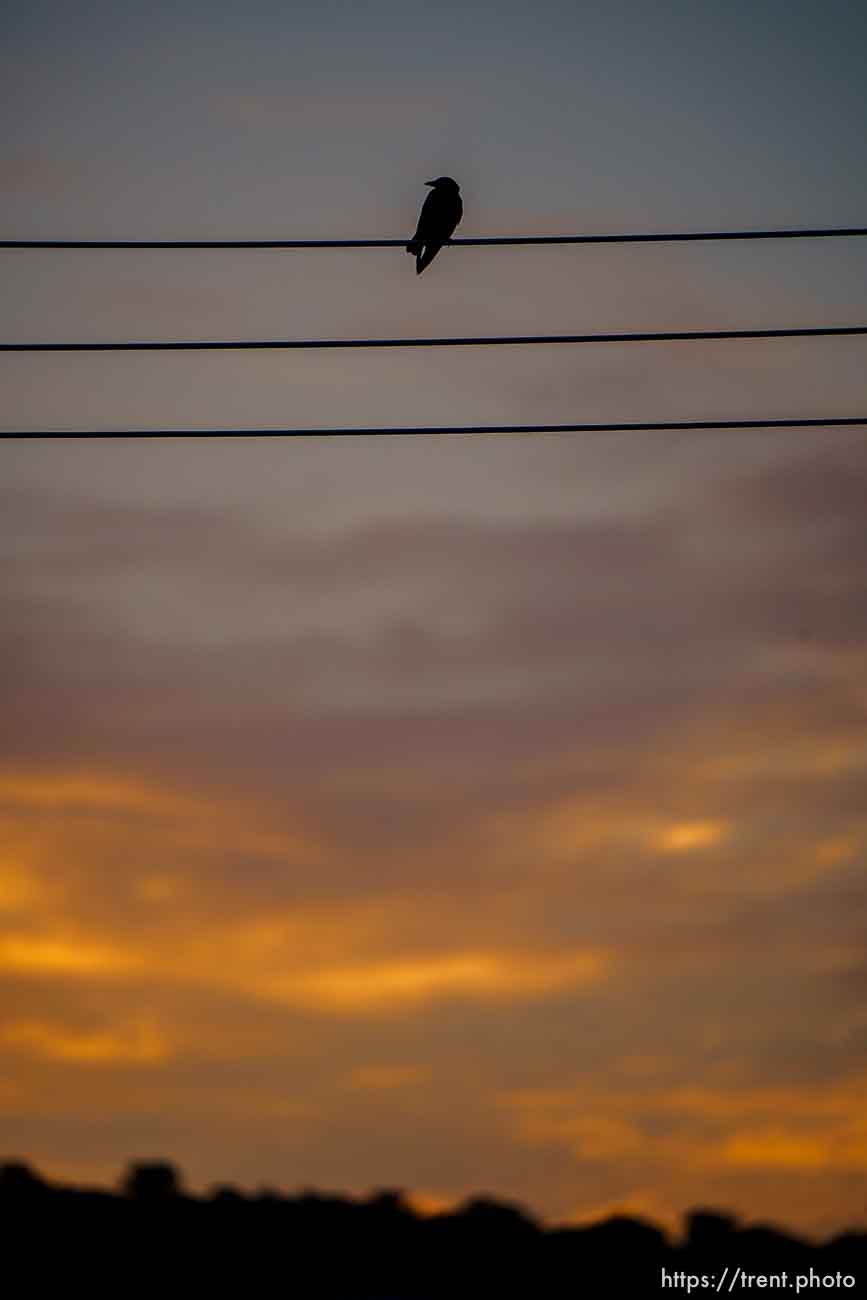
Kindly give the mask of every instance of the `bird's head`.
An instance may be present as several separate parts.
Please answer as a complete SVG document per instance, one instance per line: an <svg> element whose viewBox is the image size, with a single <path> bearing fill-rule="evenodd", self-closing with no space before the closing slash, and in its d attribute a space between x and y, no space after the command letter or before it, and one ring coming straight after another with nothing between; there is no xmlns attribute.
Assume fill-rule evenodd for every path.
<svg viewBox="0 0 867 1300"><path fill-rule="evenodd" d="M446 176L441 176L424 184L433 188L450 189L457 191L459 187L456 181L450 177Z"/></svg>

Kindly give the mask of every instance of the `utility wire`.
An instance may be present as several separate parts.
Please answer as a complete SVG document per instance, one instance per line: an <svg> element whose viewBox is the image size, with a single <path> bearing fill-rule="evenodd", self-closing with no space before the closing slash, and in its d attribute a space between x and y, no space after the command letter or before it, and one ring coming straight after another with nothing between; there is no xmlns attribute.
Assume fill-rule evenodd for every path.
<svg viewBox="0 0 867 1300"><path fill-rule="evenodd" d="M582 235L459 238L445 241L443 246L497 246L638 243L855 237L867 235L867 227L766 230ZM405 247L409 238L394 239L296 240L201 240L155 241L0 240L0 249L337 249Z"/></svg>
<svg viewBox="0 0 867 1300"><path fill-rule="evenodd" d="M59 439L74 438L137 437L182 437L187 438L253 436L258 437L311 437L393 436L493 434L497 435L620 432L735 430L867 426L867 416L851 417L680 421L672 422L533 424L509 425L420 426L386 427L379 426L361 427L193 429L145 429L133 430L0 432L0 438L25 437Z"/></svg>
<svg viewBox="0 0 867 1300"><path fill-rule="evenodd" d="M119 351L245 350L279 349L284 350L478 346L498 346L687 341L866 335L867 326L859 326L620 333L419 338L343 339L313 340L211 340L79 342L0 343L0 352L94 352Z"/></svg>

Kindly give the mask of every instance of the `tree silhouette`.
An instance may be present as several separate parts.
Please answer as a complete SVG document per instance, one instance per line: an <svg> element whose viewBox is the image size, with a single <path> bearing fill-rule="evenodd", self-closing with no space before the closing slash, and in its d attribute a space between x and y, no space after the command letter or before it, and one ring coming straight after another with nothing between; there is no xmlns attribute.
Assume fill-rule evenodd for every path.
<svg viewBox="0 0 867 1300"><path fill-rule="evenodd" d="M167 1162L137 1162L130 1166L123 1183L124 1194L131 1199L138 1201L156 1202L168 1200L180 1196L181 1188L179 1176L173 1165Z"/></svg>

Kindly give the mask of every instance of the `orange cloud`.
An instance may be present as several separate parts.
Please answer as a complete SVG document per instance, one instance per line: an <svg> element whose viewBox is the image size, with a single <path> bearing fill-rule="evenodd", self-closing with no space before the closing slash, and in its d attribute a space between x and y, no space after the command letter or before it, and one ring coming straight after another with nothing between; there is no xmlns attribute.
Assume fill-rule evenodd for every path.
<svg viewBox="0 0 867 1300"><path fill-rule="evenodd" d="M44 812L106 813L111 815L99 829L101 846L116 841L129 845L122 822L125 814L134 819L137 851L151 840L160 864L170 852L174 861L182 861L184 851L223 851L229 842L237 852L268 858L303 861L307 867L321 860L323 851L318 837L299 824L286 825L285 809L280 805L277 826L268 826L269 808L252 796L243 801L225 798L223 792L189 790L176 783L164 784L102 771L67 771L60 769L46 772L30 769L18 771L0 771L0 802L5 829L21 824L31 842L36 841L43 854L52 850L51 830L41 829L38 838L32 828L34 818ZM160 891L154 880L178 887L177 876L161 870L143 873L137 890L143 899ZM70 835L68 827L57 850L69 863ZM93 825L84 818L81 824L90 844L96 834Z"/></svg>
<svg viewBox="0 0 867 1300"><path fill-rule="evenodd" d="M800 1136L777 1129L756 1132L738 1133L721 1145L720 1156L724 1163L742 1167L798 1169L803 1170L824 1168L835 1163L827 1141L820 1138Z"/></svg>
<svg viewBox="0 0 867 1300"><path fill-rule="evenodd" d="M111 946L58 938L51 938L6 936L0 940L0 969L23 973L75 975L104 975L131 971L141 967L141 959L130 952Z"/></svg>
<svg viewBox="0 0 867 1300"><path fill-rule="evenodd" d="M452 997L493 998L516 996L536 996L578 984L592 984L605 977L609 959L600 952L588 951L560 956L515 956L507 954L470 953L426 958L381 961L309 971L258 983L255 991L280 1001L309 1005L319 1009L362 1014Z"/></svg>
<svg viewBox="0 0 867 1300"><path fill-rule="evenodd" d="M689 852L714 846L725 838L728 830L723 823L716 821L687 821L673 824L657 834L655 841L659 848L666 852L675 853Z"/></svg>
<svg viewBox="0 0 867 1300"><path fill-rule="evenodd" d="M529 1143L554 1142L567 1146L579 1160L645 1163L707 1173L731 1169L867 1170L867 1119L863 1104L866 1080L861 1078L823 1087L731 1089L649 1089L643 1092L621 1091L530 1089L502 1095L500 1103L517 1115L517 1135ZM678 1121L672 1132L671 1117Z"/></svg>
<svg viewBox="0 0 867 1300"><path fill-rule="evenodd" d="M11 1022L0 1030L0 1042L45 1059L92 1066L133 1064L138 1065L158 1065L169 1059L170 1053L168 1041L164 1033L149 1020L141 1020L124 1029L87 1032L69 1030L60 1025L27 1020Z"/></svg>
<svg viewBox="0 0 867 1300"><path fill-rule="evenodd" d="M729 1120L745 1117L766 1116L771 1119L782 1114L804 1119L832 1117L838 1118L861 1113L863 1109L863 1098L867 1089L867 1078L858 1077L853 1080L819 1086L774 1086L749 1089L737 1088L728 1090L691 1087L671 1090L661 1096L666 1108L697 1116Z"/></svg>
<svg viewBox="0 0 867 1300"><path fill-rule="evenodd" d="M0 774L0 801L26 807L51 808L124 808L159 812L176 811L189 806L188 801L140 781L110 776L97 771L91 773L39 772L6 772Z"/></svg>
<svg viewBox="0 0 867 1300"><path fill-rule="evenodd" d="M429 1067L414 1065L370 1065L358 1067L351 1072L350 1085L356 1088L374 1090L388 1090L410 1086L428 1080L431 1074Z"/></svg>

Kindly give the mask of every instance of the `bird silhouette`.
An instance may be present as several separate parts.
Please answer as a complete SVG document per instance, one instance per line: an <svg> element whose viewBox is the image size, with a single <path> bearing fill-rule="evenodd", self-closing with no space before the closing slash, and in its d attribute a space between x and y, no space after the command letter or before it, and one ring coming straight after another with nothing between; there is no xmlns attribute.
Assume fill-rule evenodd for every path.
<svg viewBox="0 0 867 1300"><path fill-rule="evenodd" d="M416 271L419 275L431 262L445 242L450 239L463 214L463 207L458 184L450 177L443 176L424 184L431 186L431 192L426 198L422 206L415 234L406 247L407 252L416 256Z"/></svg>

